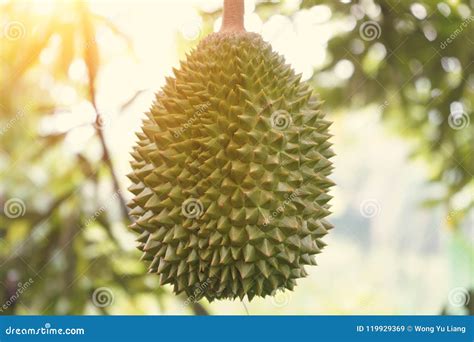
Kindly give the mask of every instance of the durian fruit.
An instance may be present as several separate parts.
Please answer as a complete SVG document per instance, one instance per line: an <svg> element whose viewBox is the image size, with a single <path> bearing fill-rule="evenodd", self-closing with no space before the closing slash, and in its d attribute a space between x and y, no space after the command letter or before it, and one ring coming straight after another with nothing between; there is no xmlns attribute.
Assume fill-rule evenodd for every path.
<svg viewBox="0 0 474 342"><path fill-rule="evenodd" d="M316 265L314 257L326 245L320 240L332 226L323 218L330 214L328 189L334 184L327 178L332 170L329 125L320 109L320 102L309 87L261 37L243 30L243 5L241 0L226 0L224 8L224 22L222 30L205 38L166 82L147 115L133 153L132 172L129 177L133 183L129 190L135 195L129 206L136 222L130 227L139 234L138 240L143 259L149 263L149 272L159 274L161 284L172 284L176 295L183 292L195 301L205 296L208 300L273 295L277 289L293 289L296 279L307 275L304 265Z"/></svg>

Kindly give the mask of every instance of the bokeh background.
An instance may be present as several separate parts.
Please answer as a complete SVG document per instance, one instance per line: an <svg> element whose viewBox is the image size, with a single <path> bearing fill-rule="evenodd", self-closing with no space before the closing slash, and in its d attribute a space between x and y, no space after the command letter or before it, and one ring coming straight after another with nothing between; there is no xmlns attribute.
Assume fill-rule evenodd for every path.
<svg viewBox="0 0 474 342"><path fill-rule="evenodd" d="M0 0L0 314L473 314L474 260L474 179L474 0L418 1L330 0L246 1L245 27L262 35L325 100L324 110L332 121L335 167L331 222L336 226L325 239L328 245L318 259L319 266L308 268L309 276L299 281L295 292L282 292L264 299L192 303L172 294L170 287L160 287L156 275L148 275L136 249L135 236L126 228L130 222L124 203L129 200L129 154L145 112L168 75L204 36L220 28L222 1L160 1L126 0L118 1Z"/></svg>

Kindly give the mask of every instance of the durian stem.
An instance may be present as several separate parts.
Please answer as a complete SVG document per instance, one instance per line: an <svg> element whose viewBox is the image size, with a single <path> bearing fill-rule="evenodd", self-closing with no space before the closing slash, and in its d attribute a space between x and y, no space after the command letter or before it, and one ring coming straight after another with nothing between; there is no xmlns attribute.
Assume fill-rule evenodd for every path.
<svg viewBox="0 0 474 342"><path fill-rule="evenodd" d="M244 0L224 0L223 17L222 25L220 31L221 32L245 32L244 23Z"/></svg>

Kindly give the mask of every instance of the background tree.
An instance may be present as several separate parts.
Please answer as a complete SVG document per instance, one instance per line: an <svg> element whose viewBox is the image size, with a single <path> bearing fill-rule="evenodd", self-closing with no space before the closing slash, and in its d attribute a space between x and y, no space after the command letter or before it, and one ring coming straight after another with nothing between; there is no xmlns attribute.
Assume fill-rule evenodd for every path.
<svg viewBox="0 0 474 342"><path fill-rule="evenodd" d="M107 123L97 99L97 75L102 71L103 63L112 56L98 41L98 32L108 32L110 39L121 43L133 57L133 42L109 19L91 11L86 1L52 2L50 11L36 11L33 7L47 5L11 0L0 3L0 161L0 235L0 303L10 303L0 313L15 314L35 313L47 314L115 313L113 302L131 312L142 313L143 302L164 309L173 298L165 288L159 286L157 277L147 276L139 253L130 242L134 236L127 231L129 220L125 204L125 185L120 183L111 149L103 133ZM473 252L470 244L471 232L463 229L473 208L474 140L473 110L474 102L474 38L473 0L447 1L334 1L304 0L295 4L290 1L256 3L256 12L262 21L268 21L280 13L298 30L296 18L311 11L325 14L321 20L314 23L313 29L331 28L320 49L325 53L324 61L316 64L308 77L326 102L325 109L334 118L348 118L361 108L377 112L385 127L410 142L413 157L425 161L428 180L443 187L443 196L426 200L427 210L443 204L451 228L461 236L469 251L462 256L469 259ZM57 132L44 123L46 119L63 110L66 105L53 93L72 87L93 113L93 118L84 124L93 127L93 134L85 140L85 151L77 152L67 139L72 130ZM221 14L220 7L215 10L202 11L203 25L202 34L192 41L181 39L181 50L183 54L205 34L211 32ZM192 303L184 308L194 314L207 314L200 303ZM140 92L123 101L117 117L140 96ZM84 67L87 78L71 78L71 69ZM27 285L32 289L17 296L18 288ZM52 62L44 63L44 56L52 54ZM466 305L465 312L472 312L472 305Z"/></svg>
<svg viewBox="0 0 474 342"><path fill-rule="evenodd" d="M106 314L118 293L127 300L126 305L135 310L140 310L137 300L141 294L160 305L167 291L159 287L157 279L145 278L146 271L139 259L139 252L118 237L126 233L129 219L123 195L102 130L105 122L97 108L95 83L97 74L101 67L100 55L102 51L97 43L96 33L97 29L107 29L129 46L127 39L109 20L92 13L84 1L54 3L54 8L47 16L41 16L30 10L30 3L10 1L0 5L1 23L5 23L0 52L0 116L2 120L1 149L1 169L0 206L4 209L0 218L0 279L3 285L0 301L8 304L2 313L28 313L30 308L36 308L38 314L79 314L95 310ZM56 86L73 86L94 108L97 117L90 124L96 132L88 143L92 149L99 146L102 153L94 157L80 153L71 153L64 148L66 133L51 133L40 123L44 117L61 110L61 104L53 101L50 90ZM87 69L88 79L82 82L75 82L67 76L72 64L76 58L82 59ZM37 69L41 54L47 53L53 39L60 45L54 63ZM198 303L191 303L188 308L197 314L206 314L206 310ZM18 292L26 282L34 284L34 291L26 291L18 298ZM38 84L38 79L45 74L51 75L51 84Z"/></svg>

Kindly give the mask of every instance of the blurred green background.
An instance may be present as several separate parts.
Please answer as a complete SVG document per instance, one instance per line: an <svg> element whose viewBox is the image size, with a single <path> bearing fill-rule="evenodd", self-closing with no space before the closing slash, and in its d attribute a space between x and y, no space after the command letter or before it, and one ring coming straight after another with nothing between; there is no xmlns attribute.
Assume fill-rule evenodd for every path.
<svg viewBox="0 0 474 342"><path fill-rule="evenodd" d="M474 267L474 150L474 0L427 1L317 0L257 2L246 1L246 30L260 33L325 100L324 110L332 121L335 167L331 222L336 226L325 240L328 245L318 259L319 266L309 268L309 277L300 280L295 290L264 299L194 303L172 294L170 288L158 286L158 276L147 274L132 233L128 231L129 218L124 203L128 201L129 153L144 114L166 77L204 36L220 28L221 1L119 1L0 0L0 314L469 314L473 314Z"/></svg>

